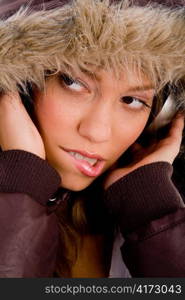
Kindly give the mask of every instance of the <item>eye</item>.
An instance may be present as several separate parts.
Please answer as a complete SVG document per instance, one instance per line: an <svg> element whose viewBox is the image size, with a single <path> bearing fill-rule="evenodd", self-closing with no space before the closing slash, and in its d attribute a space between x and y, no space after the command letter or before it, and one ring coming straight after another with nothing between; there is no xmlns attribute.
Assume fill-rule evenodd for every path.
<svg viewBox="0 0 185 300"><path fill-rule="evenodd" d="M60 75L60 78L65 86L67 86L67 88L68 88L75 91L81 91L85 86L79 81L74 79L66 74L65 75L64 73Z"/></svg>
<svg viewBox="0 0 185 300"><path fill-rule="evenodd" d="M134 97L128 96L124 96L126 97L122 97L121 100L121 101L129 106L129 107L137 110L138 108L138 110L144 107L144 106L150 108L151 110L151 106L149 105L143 100L138 99Z"/></svg>

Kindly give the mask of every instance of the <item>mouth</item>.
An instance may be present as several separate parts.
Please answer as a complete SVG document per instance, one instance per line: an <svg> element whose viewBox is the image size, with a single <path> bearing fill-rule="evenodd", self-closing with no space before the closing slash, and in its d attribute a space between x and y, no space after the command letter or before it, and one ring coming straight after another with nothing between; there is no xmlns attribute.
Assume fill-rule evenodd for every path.
<svg viewBox="0 0 185 300"><path fill-rule="evenodd" d="M105 161L101 156L87 152L83 151L67 149L62 148L62 150L66 152L70 157L72 160L72 162L79 171L84 175L91 177L96 177L100 175L101 174L105 164Z"/></svg>

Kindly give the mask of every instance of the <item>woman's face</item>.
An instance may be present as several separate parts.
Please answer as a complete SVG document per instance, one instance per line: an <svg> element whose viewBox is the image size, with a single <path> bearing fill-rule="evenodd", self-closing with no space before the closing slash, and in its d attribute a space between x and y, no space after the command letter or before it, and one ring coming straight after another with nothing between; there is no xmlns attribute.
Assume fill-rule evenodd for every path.
<svg viewBox="0 0 185 300"><path fill-rule="evenodd" d="M65 74L61 74L57 76L52 76L46 81L46 93L36 92L36 98L35 111L38 122L39 129L45 145L47 160L60 174L62 181L62 186L68 189L76 191L82 190L92 183L92 181L113 165L117 160L139 136L144 129L150 113L154 91L148 79L143 76L142 81L138 79L138 75L133 73L128 81L126 73L122 73L118 80L112 72L101 70L92 76L84 73L74 74L73 78Z"/></svg>

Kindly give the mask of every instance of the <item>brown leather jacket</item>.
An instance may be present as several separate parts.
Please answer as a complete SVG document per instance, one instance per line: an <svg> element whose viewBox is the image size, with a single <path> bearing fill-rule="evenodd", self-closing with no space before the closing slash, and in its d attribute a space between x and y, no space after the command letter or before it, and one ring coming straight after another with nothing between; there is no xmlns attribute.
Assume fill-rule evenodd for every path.
<svg viewBox="0 0 185 300"><path fill-rule="evenodd" d="M142 167L116 182L105 192L104 199L105 207L113 220L117 222L124 237L125 241L121 249L123 259L133 277L185 277L185 213L184 204L180 195L171 181L172 167L168 163L160 162ZM53 277L55 268L59 234L56 215L47 206L48 200L53 197L60 184L60 179L57 173L47 162L32 154L18 150L4 151L0 155L0 201L1 205L0 216L0 277Z"/></svg>

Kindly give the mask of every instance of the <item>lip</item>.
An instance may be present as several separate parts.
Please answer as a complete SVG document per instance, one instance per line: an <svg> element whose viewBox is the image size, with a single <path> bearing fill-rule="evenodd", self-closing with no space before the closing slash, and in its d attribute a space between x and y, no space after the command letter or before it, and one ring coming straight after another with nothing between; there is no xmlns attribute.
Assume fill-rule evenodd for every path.
<svg viewBox="0 0 185 300"><path fill-rule="evenodd" d="M59 147L62 148L64 151L69 152L75 152L80 154L89 158L94 158L98 160L105 160L105 159L101 157L101 156L94 153L84 151L80 150L70 149Z"/></svg>
<svg viewBox="0 0 185 300"><path fill-rule="evenodd" d="M85 151L70 149L68 149L60 147L61 149L67 153L70 158L72 162L75 166L82 174L87 176L90 177L96 177L100 175L105 165L105 160L99 155L92 153L91 153ZM93 158L98 160L94 166L93 166L87 161L82 159L82 160L77 159L68 152L75 152L80 154L89 158Z"/></svg>

